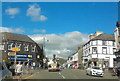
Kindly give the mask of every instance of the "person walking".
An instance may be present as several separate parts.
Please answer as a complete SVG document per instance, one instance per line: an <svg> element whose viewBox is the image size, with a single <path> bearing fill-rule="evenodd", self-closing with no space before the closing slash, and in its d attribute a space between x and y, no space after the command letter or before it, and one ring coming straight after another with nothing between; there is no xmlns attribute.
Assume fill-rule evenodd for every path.
<svg viewBox="0 0 120 81"><path fill-rule="evenodd" d="M17 72L18 80L21 80L23 72L23 67L20 61L16 66L15 69L16 74Z"/></svg>
<svg viewBox="0 0 120 81"><path fill-rule="evenodd" d="M103 65L103 70L104 72L106 67L104 63Z"/></svg>

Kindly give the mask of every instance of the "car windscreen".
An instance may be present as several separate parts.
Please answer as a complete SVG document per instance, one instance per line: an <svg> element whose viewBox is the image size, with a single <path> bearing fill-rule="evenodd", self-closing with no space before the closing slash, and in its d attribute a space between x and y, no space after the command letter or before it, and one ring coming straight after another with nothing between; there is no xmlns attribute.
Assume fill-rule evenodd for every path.
<svg viewBox="0 0 120 81"><path fill-rule="evenodd" d="M102 70L99 68L99 67L92 67L92 69Z"/></svg>

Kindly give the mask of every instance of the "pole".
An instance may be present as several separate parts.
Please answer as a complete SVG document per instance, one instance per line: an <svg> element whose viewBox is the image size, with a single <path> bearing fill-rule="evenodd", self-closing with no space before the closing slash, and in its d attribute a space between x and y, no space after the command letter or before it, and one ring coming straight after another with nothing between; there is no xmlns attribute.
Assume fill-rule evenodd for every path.
<svg viewBox="0 0 120 81"><path fill-rule="evenodd" d="M17 57L16 52L15 50L15 55L14 64L16 67L16 59Z"/></svg>

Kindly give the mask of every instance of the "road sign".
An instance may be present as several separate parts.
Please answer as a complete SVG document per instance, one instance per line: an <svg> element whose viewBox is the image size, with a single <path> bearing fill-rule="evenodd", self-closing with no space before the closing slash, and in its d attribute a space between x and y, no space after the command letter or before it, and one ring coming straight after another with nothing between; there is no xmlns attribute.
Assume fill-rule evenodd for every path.
<svg viewBox="0 0 120 81"><path fill-rule="evenodd" d="M19 51L19 48L12 48L12 51Z"/></svg>
<svg viewBox="0 0 120 81"><path fill-rule="evenodd" d="M37 58L40 58L39 54L38 56L37 54Z"/></svg>
<svg viewBox="0 0 120 81"><path fill-rule="evenodd" d="M8 52L8 55L11 56L15 56L15 52Z"/></svg>

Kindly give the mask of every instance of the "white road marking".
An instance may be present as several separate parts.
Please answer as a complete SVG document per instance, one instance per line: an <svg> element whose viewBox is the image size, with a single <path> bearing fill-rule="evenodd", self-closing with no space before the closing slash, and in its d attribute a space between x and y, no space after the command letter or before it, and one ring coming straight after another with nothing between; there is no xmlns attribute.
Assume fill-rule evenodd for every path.
<svg viewBox="0 0 120 81"><path fill-rule="evenodd" d="M64 79L66 78L59 72L59 73L62 77Z"/></svg>

